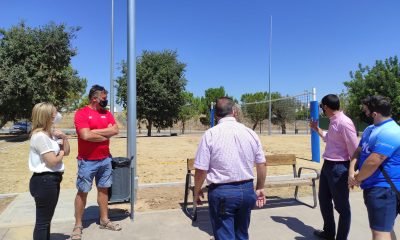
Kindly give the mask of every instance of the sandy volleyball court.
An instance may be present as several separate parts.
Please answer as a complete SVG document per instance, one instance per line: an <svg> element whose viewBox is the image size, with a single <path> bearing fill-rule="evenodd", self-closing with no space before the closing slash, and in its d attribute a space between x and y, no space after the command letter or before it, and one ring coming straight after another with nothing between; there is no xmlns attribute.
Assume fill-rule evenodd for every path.
<svg viewBox="0 0 400 240"><path fill-rule="evenodd" d="M139 184L147 183L184 182L186 170L186 159L194 156L202 134L195 134L191 135L182 135L175 137L137 137L137 171L139 178ZM31 174L28 169L28 158L29 140L21 143L15 143L1 142L0 145L0 194L25 192L29 191L29 181ZM311 162L311 148L309 135L276 135L268 136L262 135L260 137L264 150L268 154L294 153L298 158L298 166L306 166L321 169L322 163ZM177 187L168 187L153 189L141 189L138 193L138 201L136 205L137 210L141 211L161 209L179 208L183 197L183 186ZM77 138L70 139L71 148L71 152L70 156L64 158L65 170L61 187L64 189L74 189L77 169L76 154L77 156ZM120 156L125 157L127 152L126 147L126 138L114 137L111 141L111 151L114 157ZM274 167L268 169L268 175L272 175L291 174L291 167ZM268 195L272 195L289 196L293 193L293 189L276 188L268 190ZM321 154L325 145L321 140Z"/></svg>

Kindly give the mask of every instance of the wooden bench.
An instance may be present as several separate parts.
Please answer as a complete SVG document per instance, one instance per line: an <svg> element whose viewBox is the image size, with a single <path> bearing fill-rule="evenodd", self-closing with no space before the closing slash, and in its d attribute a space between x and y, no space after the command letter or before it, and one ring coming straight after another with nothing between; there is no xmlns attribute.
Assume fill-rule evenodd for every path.
<svg viewBox="0 0 400 240"><path fill-rule="evenodd" d="M286 187L295 187L294 194L294 199L300 203L310 207L314 209L317 205L316 180L318 180L320 175L318 171L313 168L303 167L297 168L296 156L293 154L279 154L275 155L266 155L267 163L267 167L276 166L292 166L293 176L280 175L267 178L265 184L265 188ZM195 159L191 158L187 160L187 171L186 175L185 188L183 208L184 212L195 222L197 218L197 208L196 204L193 200L194 192L193 194L194 184L194 160ZM313 205L309 204L299 199L299 186L311 186L313 193ZM316 174L311 177L302 177L302 170L311 170ZM191 195L191 200L192 208L189 208L189 195ZM202 188L204 193L206 188L206 187L205 184ZM267 169L267 175L268 173L268 167Z"/></svg>

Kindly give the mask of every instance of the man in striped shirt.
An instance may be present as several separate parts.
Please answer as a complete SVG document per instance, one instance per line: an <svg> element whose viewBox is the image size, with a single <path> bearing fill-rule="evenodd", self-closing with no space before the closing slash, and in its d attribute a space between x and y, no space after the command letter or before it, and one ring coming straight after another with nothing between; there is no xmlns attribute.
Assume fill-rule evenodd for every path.
<svg viewBox="0 0 400 240"><path fill-rule="evenodd" d="M201 204L200 198L203 194L200 188L206 178L209 187L208 194L209 210L214 236L216 240L225 239L249 239L248 230L250 219L251 209L256 205L261 208L265 203L264 185L266 176L266 162L261 143L256 133L242 124L237 122L235 118L235 112L233 100L227 97L222 97L217 100L216 107L216 115L218 122L216 126L206 131L202 138L197 151L194 167L196 168L195 175L194 200ZM254 175L253 170L255 164L257 172L257 183L255 192L253 183Z"/></svg>

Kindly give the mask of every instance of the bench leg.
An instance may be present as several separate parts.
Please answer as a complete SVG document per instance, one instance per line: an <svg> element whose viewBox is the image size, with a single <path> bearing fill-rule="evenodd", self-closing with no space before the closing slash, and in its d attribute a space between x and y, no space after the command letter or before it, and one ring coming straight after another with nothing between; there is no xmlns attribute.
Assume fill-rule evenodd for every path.
<svg viewBox="0 0 400 240"><path fill-rule="evenodd" d="M194 193L191 188L192 184L190 183L192 182L191 177L192 177L190 173L187 173L186 177L185 186L184 201L183 205L183 209L186 215L192 219L192 221L196 221L197 217L197 207L195 202L193 201L193 206L192 210L189 209L188 204L188 198L191 190L192 192L192 199L194 200Z"/></svg>
<svg viewBox="0 0 400 240"><path fill-rule="evenodd" d="M197 219L197 203L194 199L194 190L193 193L193 209L192 213L193 213L192 217L192 221L196 221Z"/></svg>
<svg viewBox="0 0 400 240"><path fill-rule="evenodd" d="M313 195L314 203L313 208L316 208L317 206L317 198L316 185L315 181L313 178L313 183L312 187L313 191Z"/></svg>
<svg viewBox="0 0 400 240"><path fill-rule="evenodd" d="M312 183L312 187L311 185L313 192L313 205L311 205L305 202L300 200L298 196L298 192L299 186L296 186L295 188L295 192L294 196L295 200L307 206L312 208L316 208L317 207L317 203L316 188L315 180L313 178Z"/></svg>
<svg viewBox="0 0 400 240"><path fill-rule="evenodd" d="M184 198L184 202L183 207L185 212L190 216L190 214L188 208L188 197L190 189L191 175L188 173L187 175L186 173L185 189Z"/></svg>

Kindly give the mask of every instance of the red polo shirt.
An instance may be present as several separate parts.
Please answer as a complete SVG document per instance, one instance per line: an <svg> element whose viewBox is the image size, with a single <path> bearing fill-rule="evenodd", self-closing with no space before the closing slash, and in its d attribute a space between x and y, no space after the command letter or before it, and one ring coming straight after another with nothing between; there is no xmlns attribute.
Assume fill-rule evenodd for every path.
<svg viewBox="0 0 400 240"><path fill-rule="evenodd" d="M107 128L109 124L115 125L115 119L109 111L105 110L94 110L87 106L78 110L75 114L75 118L74 122L78 136L78 160L98 160L106 158L110 156L109 144L109 140L101 142L92 142L81 139L79 135L79 130L84 128L95 129L100 129Z"/></svg>

